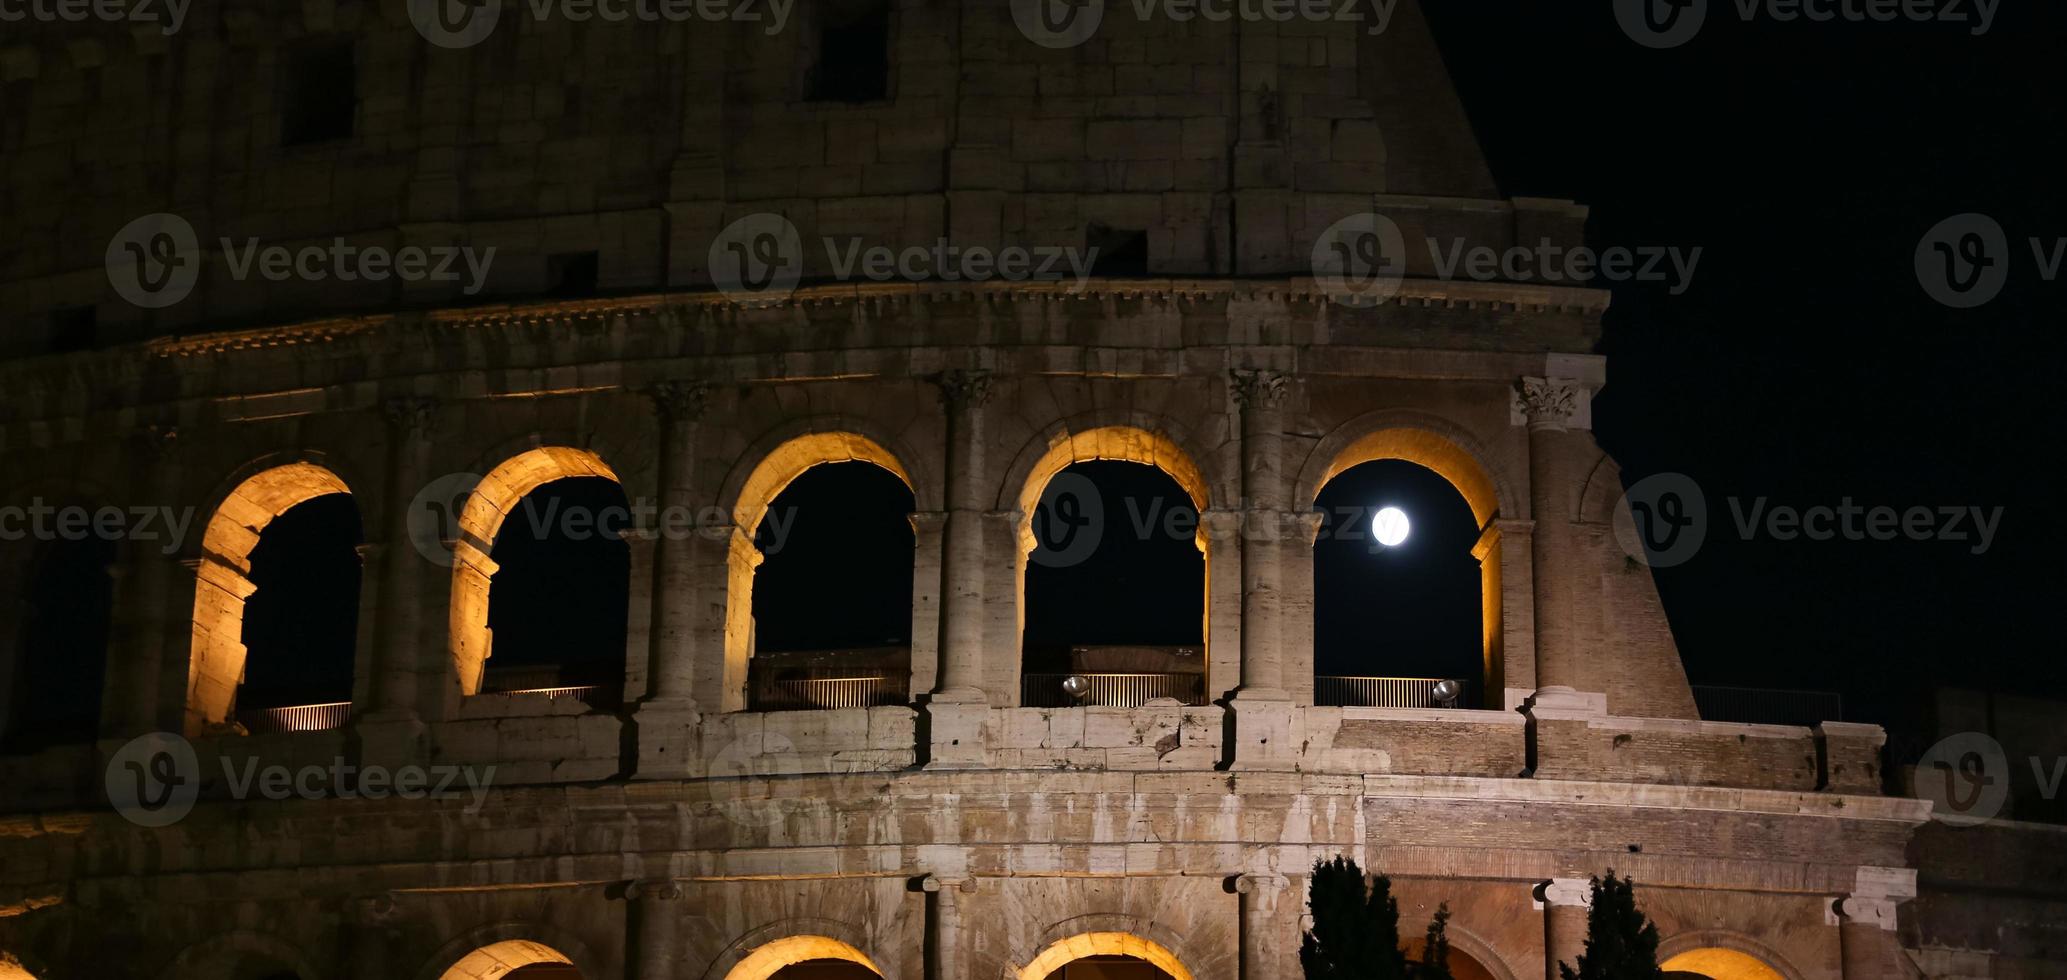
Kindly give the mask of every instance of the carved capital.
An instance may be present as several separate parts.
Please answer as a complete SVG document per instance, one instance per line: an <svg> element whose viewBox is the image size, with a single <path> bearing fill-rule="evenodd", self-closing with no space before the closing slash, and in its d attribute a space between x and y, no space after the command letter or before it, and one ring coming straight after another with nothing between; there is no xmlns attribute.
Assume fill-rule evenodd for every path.
<svg viewBox="0 0 2067 980"><path fill-rule="evenodd" d="M1890 899L1855 896L1839 898L1834 904L1835 913L1846 923L1872 926L1893 932L1897 927L1896 902Z"/></svg>
<svg viewBox="0 0 2067 980"><path fill-rule="evenodd" d="M976 891L974 878L929 874L920 881L920 889L927 893L968 893Z"/></svg>
<svg viewBox="0 0 2067 980"><path fill-rule="evenodd" d="M1238 370L1230 370L1234 399L1246 410L1276 410L1282 407L1288 387L1288 377L1280 372L1264 370Z"/></svg>
<svg viewBox="0 0 2067 980"><path fill-rule="evenodd" d="M429 397L405 396L385 400L381 405L381 412L386 423L397 436L428 436L433 430L437 401Z"/></svg>
<svg viewBox="0 0 2067 980"><path fill-rule="evenodd" d="M133 434L132 439L138 450L149 461L162 462L171 458L178 446L179 428L174 424L152 424L140 427Z"/></svg>
<svg viewBox="0 0 2067 980"><path fill-rule="evenodd" d="M672 901L682 898L684 893L679 882L672 879L642 879L630 882L626 887L625 894L626 899L634 902L657 901Z"/></svg>
<svg viewBox="0 0 2067 980"><path fill-rule="evenodd" d="M384 893L370 896L358 897L347 900L345 909L348 919L353 925L363 928L376 928L392 924L396 920L397 904L392 894Z"/></svg>
<svg viewBox="0 0 2067 980"><path fill-rule="evenodd" d="M1237 893L1245 895L1274 895L1286 889L1289 883L1285 876L1274 874L1244 874L1236 877L1234 887Z"/></svg>
<svg viewBox="0 0 2067 980"><path fill-rule="evenodd" d="M702 382L671 381L654 384L643 391L651 401L657 418L667 422L692 422L701 418L707 409L709 385Z"/></svg>
<svg viewBox="0 0 2067 980"><path fill-rule="evenodd" d="M1570 907L1589 908L1592 900L1592 883L1590 879L1578 878L1555 878L1539 885L1536 889L1538 900L1549 907Z"/></svg>
<svg viewBox="0 0 2067 980"><path fill-rule="evenodd" d="M942 372L931 379L940 390L943 405L951 412L959 413L968 409L980 407L989 400L992 390L992 373L987 371L957 369Z"/></svg>
<svg viewBox="0 0 2067 980"><path fill-rule="evenodd" d="M1563 379L1523 378L1516 385L1516 396L1519 410L1531 428L1542 428L1560 430L1567 428L1578 413L1581 398L1585 397L1585 388L1577 382Z"/></svg>

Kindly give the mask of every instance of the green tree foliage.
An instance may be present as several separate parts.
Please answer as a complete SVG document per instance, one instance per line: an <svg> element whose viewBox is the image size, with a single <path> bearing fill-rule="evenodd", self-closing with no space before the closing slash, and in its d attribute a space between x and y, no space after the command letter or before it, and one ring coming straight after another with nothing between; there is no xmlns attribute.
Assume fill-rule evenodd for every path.
<svg viewBox="0 0 2067 980"><path fill-rule="evenodd" d="M1306 980L1450 980L1446 926L1449 915L1446 904L1440 907L1426 934L1426 953L1420 963L1410 964L1401 947L1398 923L1399 909L1388 878L1381 874L1368 881L1356 862L1339 857L1316 865L1309 886L1309 906L1314 926L1303 938L1299 957Z"/></svg>
<svg viewBox="0 0 2067 980"><path fill-rule="evenodd" d="M1592 902L1588 917L1588 934L1575 971L1569 964L1559 963L1561 980L1663 980L1663 972L1657 964L1658 930L1636 907L1631 879L1619 879L1611 870L1607 877L1592 879Z"/></svg>

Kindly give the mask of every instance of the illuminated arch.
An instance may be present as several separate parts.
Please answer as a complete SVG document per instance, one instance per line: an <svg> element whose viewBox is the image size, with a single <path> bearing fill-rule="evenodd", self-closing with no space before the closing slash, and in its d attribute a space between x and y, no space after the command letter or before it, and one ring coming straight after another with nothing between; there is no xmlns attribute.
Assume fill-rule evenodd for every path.
<svg viewBox="0 0 2067 980"><path fill-rule="evenodd" d="M524 967L539 965L555 965L576 966L571 958L551 947L531 940L509 939L480 947L462 957L439 975L439 980L495 980Z"/></svg>
<svg viewBox="0 0 2067 980"><path fill-rule="evenodd" d="M449 619L449 651L462 696L478 693L486 663L492 652L492 637L488 628L490 588L498 566L490 557L499 528L527 495L547 484L565 479L596 477L622 483L612 469L594 452L563 446L538 447L508 459L480 479L462 506L458 522L459 538L453 550L453 577Z"/></svg>
<svg viewBox="0 0 2067 980"><path fill-rule="evenodd" d="M1499 519L1516 516L1503 503L1516 501L1516 495L1486 462L1487 456L1463 429L1446 420L1420 413L1376 412L1345 424L1321 440L1299 475L1294 502L1310 507L1329 483L1352 468L1371 462L1399 459L1435 472L1459 492L1470 508L1481 533L1473 552L1481 567L1481 611L1482 681L1489 704L1494 705L1507 677L1504 590L1511 577L1503 575L1503 562L1512 557L1503 550ZM1314 657L1309 633L1287 663L1304 662L1306 675L1311 676Z"/></svg>
<svg viewBox="0 0 2067 980"><path fill-rule="evenodd" d="M1193 975L1170 950L1153 941L1126 932L1089 932L1058 940L1045 948L1017 973L1018 980L1046 980L1055 971L1072 962L1095 956L1125 956L1144 961L1163 971L1176 980L1193 980Z"/></svg>
<svg viewBox="0 0 2067 980"><path fill-rule="evenodd" d="M11 954L0 952L0 980L37 980L36 975L23 965L21 961Z"/></svg>
<svg viewBox="0 0 2067 980"><path fill-rule="evenodd" d="M1453 919L1448 924L1446 936L1450 946L1450 971L1454 980L1516 980L1514 973L1491 945L1459 925ZM1416 937L1406 940L1404 948L1410 961L1417 961L1425 954L1426 938Z"/></svg>
<svg viewBox="0 0 2067 980"><path fill-rule="evenodd" d="M167 980L259 980L286 972L305 980L318 980L321 976L298 950L281 939L265 934L247 931L237 931L219 935L184 949L163 975Z"/></svg>
<svg viewBox="0 0 2067 980"><path fill-rule="evenodd" d="M832 960L853 963L882 977L883 972L866 954L849 943L823 936L800 935L780 938L755 948L723 975L723 980L768 980L787 967L806 962Z"/></svg>
<svg viewBox="0 0 2067 980"><path fill-rule="evenodd" d="M1701 930L1673 936L1659 945L1660 969L1669 972L1695 973L1716 980L1802 980L1803 974L1786 958L1770 947L1748 936L1724 930Z"/></svg>
<svg viewBox="0 0 2067 980"><path fill-rule="evenodd" d="M352 493L344 480L326 468L306 461L267 468L236 485L217 507L203 531L200 554L192 564L197 575L192 618L192 643L187 672L185 703L185 731L191 736L229 723L237 688L244 675L246 648L241 638L245 603L256 588L250 580L250 556L266 526L287 511L317 497Z"/></svg>
<svg viewBox="0 0 2067 980"><path fill-rule="evenodd" d="M918 498L921 492L903 461L875 438L847 430L807 431L787 437L759 456L731 495L733 527L729 540L723 674L716 682L722 712L744 710L748 663L753 653L753 592L755 572L764 558L753 542L761 522L775 499L794 481L816 466L850 462L866 462L892 473Z"/></svg>

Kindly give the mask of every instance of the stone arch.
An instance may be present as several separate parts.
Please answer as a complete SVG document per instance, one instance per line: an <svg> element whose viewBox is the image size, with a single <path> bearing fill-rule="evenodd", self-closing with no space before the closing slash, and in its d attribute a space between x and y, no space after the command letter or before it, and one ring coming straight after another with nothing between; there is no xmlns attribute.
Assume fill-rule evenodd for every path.
<svg viewBox="0 0 2067 980"><path fill-rule="evenodd" d="M1492 980L1517 980L1510 966L1490 943L1456 922L1454 918L1447 924L1446 935L1453 955L1461 953L1467 956ZM1409 959L1421 956L1426 940L1420 937L1411 937L1407 943ZM1453 959L1453 973L1460 980L1468 980L1464 975L1455 971Z"/></svg>
<svg viewBox="0 0 2067 980"><path fill-rule="evenodd" d="M1436 415L1386 409L1343 423L1319 441L1301 468L1294 491L1294 506L1311 507L1328 483L1355 466L1382 460L1401 460L1426 468L1444 479L1463 496L1481 530L1473 555L1480 562L1482 677L1486 704L1496 706L1506 678L1522 673L1507 664L1510 645L1506 632L1507 586L1522 588L1527 578L1503 573L1510 569L1527 571L1528 551L1507 545L1499 522L1525 512L1525 503L1494 465L1484 447L1462 426ZM1315 663L1310 631L1288 642L1288 680L1310 685ZM1533 653L1533 644L1516 642L1513 649ZM1532 595L1511 597L1532 602Z"/></svg>
<svg viewBox="0 0 2067 980"><path fill-rule="evenodd" d="M1193 980L1193 975L1172 951L1159 943L1128 932L1102 931L1081 933L1054 941L1045 947L1014 975L1017 980L1045 980L1056 970L1069 963L1094 956L1126 956L1147 962L1166 973L1175 980Z"/></svg>
<svg viewBox="0 0 2067 980"><path fill-rule="evenodd" d="M573 967L586 980L605 976L602 966L587 947L573 937L548 924L508 921L473 928L442 946L416 974L418 980L493 980L522 967L538 965L565 965Z"/></svg>
<svg viewBox="0 0 2067 980"><path fill-rule="evenodd" d="M250 556L266 526L279 516L309 500L335 494L354 494L346 482L327 466L304 460L270 466L247 476L221 497L202 533L197 554L190 562L196 575L192 620L192 639L185 690L185 732L192 737L228 725L245 667L246 649L241 635L245 603L256 588L250 580Z"/></svg>
<svg viewBox="0 0 2067 980"><path fill-rule="evenodd" d="M1600 525L1612 525L1618 517L1619 506L1626 491L1623 487L1619 465L1611 458L1603 454L1590 473L1579 498L1579 513L1573 516L1581 523Z"/></svg>
<svg viewBox="0 0 2067 980"><path fill-rule="evenodd" d="M292 945L274 936L250 931L236 931L219 935L186 948L174 960L163 976L167 980L262 980L284 970L292 972L302 980L323 980L323 975L315 970L306 957Z"/></svg>
<svg viewBox="0 0 2067 980"><path fill-rule="evenodd" d="M820 418L797 421L764 436L728 477L721 500L730 501L731 530L725 538L727 572L723 675L719 681L721 710L736 711L746 707L745 691L749 662L753 654L753 594L755 571L764 559L753 541L766 512L783 490L809 470L822 465L865 461L891 473L913 491L915 506L924 511L927 492L914 479L902 456L887 447L885 441L845 426L847 418ZM921 634L914 625L913 639L915 647ZM913 661L919 660L919 651L913 650Z"/></svg>
<svg viewBox="0 0 2067 980"><path fill-rule="evenodd" d="M38 980L38 974L26 965L22 959L8 952L0 951L0 980Z"/></svg>
<svg viewBox="0 0 2067 980"><path fill-rule="evenodd" d="M1750 936L1726 930L1698 930L1679 934L1659 943L1660 967L1665 971L1697 973L1715 980L1804 980L1802 972L1774 948Z"/></svg>
<svg viewBox="0 0 2067 980"><path fill-rule="evenodd" d="M733 980L733 971L764 949L800 949L800 946L780 947L777 943L798 938L817 940L854 951L861 959L840 956L828 957L856 963L885 976L883 969L862 951L869 942L864 929L841 920L807 916L788 918L755 928L736 939L717 955L702 975L705 980ZM784 966L803 960L790 960L772 967L768 972L772 973Z"/></svg>
<svg viewBox="0 0 2067 980"><path fill-rule="evenodd" d="M479 691L485 666L492 652L492 637L488 628L490 588L498 565L490 558L496 535L507 518L533 490L562 479L597 477L621 483L616 472L595 452L567 446L541 446L516 454L497 465L478 481L460 509L457 540L453 549L453 575L449 619L449 654L462 696L471 696Z"/></svg>
<svg viewBox="0 0 2067 980"><path fill-rule="evenodd" d="M1032 519L1050 480L1070 466L1091 461L1125 461L1152 466L1173 479L1190 498L1203 519L1213 504L1211 485L1197 462L1200 458L1181 431L1158 418L1141 413L1128 413L1127 421L1106 424L1094 414L1060 422L1031 441L1014 460L998 498L999 510L1014 515L1017 552L1013 557L1015 626L1012 640L1016 664L1024 664L1027 562L1037 546ZM1211 620L1214 553L1206 521L1202 519L1194 542L1207 564L1201 579L1202 609L1201 635L1206 645L1204 660L1210 665L1215 661ZM1208 690L1228 686L1209 676Z"/></svg>
<svg viewBox="0 0 2067 980"><path fill-rule="evenodd" d="M811 961L834 960L852 963L883 977L883 971L872 959L855 946L840 940L818 935L791 935L762 944L748 951L722 975L723 980L768 980L786 967Z"/></svg>

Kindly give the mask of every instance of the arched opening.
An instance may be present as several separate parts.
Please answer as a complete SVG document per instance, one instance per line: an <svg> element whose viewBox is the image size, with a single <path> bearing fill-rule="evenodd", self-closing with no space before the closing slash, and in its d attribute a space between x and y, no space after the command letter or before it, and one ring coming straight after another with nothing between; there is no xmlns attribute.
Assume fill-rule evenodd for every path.
<svg viewBox="0 0 2067 980"><path fill-rule="evenodd" d="M508 977L523 980L580 980L582 975L574 966L570 958L549 946L526 940L506 940L479 948L463 957L442 973L439 980L503 980Z"/></svg>
<svg viewBox="0 0 2067 980"><path fill-rule="evenodd" d="M1475 453L1431 428L1405 424L1322 441L1324 465L1307 469L1299 485L1323 517L1312 570L1316 601L1313 664L1315 704L1423 707L1503 707L1506 677L1503 602L1504 562L1526 560L1527 552L1503 548L1498 487ZM1391 549L1379 542L1375 523L1389 498L1404 501L1406 540ZM1443 679L1464 682L1457 699L1438 699ZM1411 574L1417 562L1433 562L1434 578ZM1420 635L1404 636L1393 629L1404 617ZM1374 600L1393 607L1382 620L1369 611ZM1418 606L1403 601L1418 590L1432 603ZM1475 641L1461 639L1465 623L1475 623ZM1401 529L1396 515L1387 517L1388 533ZM1466 573L1475 567L1476 589L1467 584ZM1386 654L1380 644L1389 639L1397 652ZM1476 601L1475 617L1464 605Z"/></svg>
<svg viewBox="0 0 2067 980"><path fill-rule="evenodd" d="M849 944L823 936L790 936L756 947L724 975L724 980L869 980L882 977L881 971L866 954Z"/></svg>
<svg viewBox="0 0 2067 980"><path fill-rule="evenodd" d="M340 727L348 713L351 668L357 621L359 527L349 488L334 472L304 461L272 468L246 479L218 506L203 534L201 554L195 562L196 586L186 700L186 730L189 735L239 730L232 722L260 730L308 730ZM233 717L249 673L254 639L267 663L259 668L260 687L249 694L256 701L292 700L297 690L321 690L334 701L254 705L249 715ZM262 587L275 588L252 623L248 604ZM302 507L328 497L341 497L295 515L272 534L273 525ZM320 637L316 650L296 645L307 637Z"/></svg>
<svg viewBox="0 0 2067 980"><path fill-rule="evenodd" d="M1708 980L1786 980L1781 973L1756 956L1738 950L1719 947L1704 947L1685 951L1671 957L1659 965L1666 974L1680 974L1704 977Z"/></svg>
<svg viewBox="0 0 2067 980"><path fill-rule="evenodd" d="M251 553L249 578L256 590L246 601L242 635L247 648L245 676L237 695L237 721L253 733L329 728L341 723L351 700L362 563L359 548L363 538L357 506L349 494L329 494L298 504L268 524Z"/></svg>
<svg viewBox="0 0 2067 980"><path fill-rule="evenodd" d="M1192 976L1174 954L1159 944L1128 933L1096 932L1077 935L1051 944L1018 973L1019 980L1191 980Z"/></svg>
<svg viewBox="0 0 2067 980"><path fill-rule="evenodd" d="M1207 564L1211 557L1200 515L1208 506L1204 480L1191 460L1166 436L1126 427L1109 427L1070 435L1055 442L1033 468L1021 494L1021 705L1036 707L1091 705L1134 707L1162 698L1197 705L1207 703Z"/></svg>
<svg viewBox="0 0 2067 980"><path fill-rule="evenodd" d="M1454 943L1450 946L1447 960L1448 974L1454 980L1502 980L1499 976L1471 954L1459 948ZM1427 944L1425 938L1416 937L1406 941L1403 947L1409 963L1423 963L1426 958Z"/></svg>
<svg viewBox="0 0 2067 980"><path fill-rule="evenodd" d="M617 475L595 453L567 447L539 447L506 460L479 481L461 508L449 617L449 652L461 695L521 692L613 702L621 698L629 583L629 547L618 533L629 525L630 515ZM505 634L501 646L495 639L498 625ZM489 676L490 657L496 657L494 676ZM515 566L504 576L504 562Z"/></svg>
<svg viewBox="0 0 2067 980"><path fill-rule="evenodd" d="M914 574L913 481L903 464L881 444L860 434L834 431L805 434L783 442L759 461L741 484L733 509L734 528L729 544L724 676L720 681L722 711L860 707L906 702L910 683Z"/></svg>
<svg viewBox="0 0 2067 980"><path fill-rule="evenodd" d="M544 484L526 494L497 534L491 556L497 567L489 596L488 626L493 654L484 671L480 693L577 697L592 704L615 705L621 693L625 661L631 549L622 534L631 527L630 505L618 482L604 477L573 477Z"/></svg>
<svg viewBox="0 0 2067 980"><path fill-rule="evenodd" d="M1481 532L1468 503L1452 484L1428 468L1401 460L1381 460L1358 465L1340 473L1323 488L1315 504L1324 519L1314 547L1315 703L1329 706L1475 707L1483 690L1482 570L1475 552ZM1458 696L1444 700L1437 686L1446 679L1458 682Z"/></svg>
<svg viewBox="0 0 2067 980"><path fill-rule="evenodd" d="M108 572L117 552L114 539L87 534L76 539L61 537L39 544L27 565L29 577L20 599L22 616L7 671L9 694L0 723L0 750L10 754L35 752L53 746L90 743L97 738L113 603L113 581Z"/></svg>
<svg viewBox="0 0 2067 980"><path fill-rule="evenodd" d="M894 472L869 462L836 462L815 466L791 482L771 503L754 535L754 546L763 559L752 575L753 651L749 667L749 710L763 711L869 707L907 702L913 618L914 494Z"/></svg>

